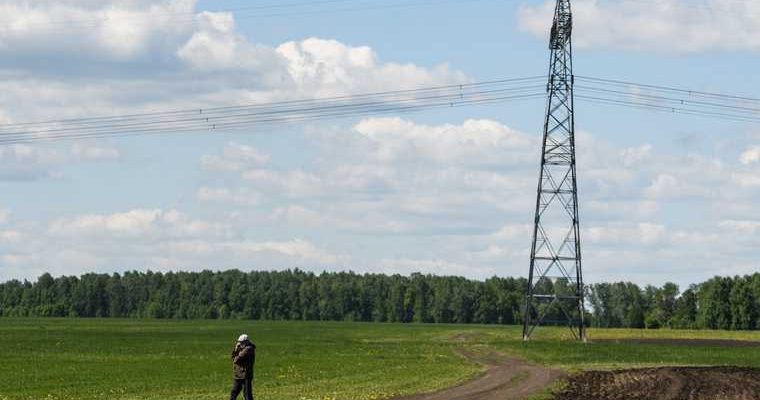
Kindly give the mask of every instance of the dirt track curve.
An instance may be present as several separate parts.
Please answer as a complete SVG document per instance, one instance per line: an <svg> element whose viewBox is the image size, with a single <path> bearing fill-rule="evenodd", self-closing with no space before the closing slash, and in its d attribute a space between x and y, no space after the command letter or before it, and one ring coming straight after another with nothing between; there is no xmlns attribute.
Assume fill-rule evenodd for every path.
<svg viewBox="0 0 760 400"><path fill-rule="evenodd" d="M481 375L458 386L433 393L415 395L398 398L395 400L515 400L522 399L545 388L565 375L560 371L531 364L524 361L494 353L479 355L463 350L459 353L469 360L485 365L487 369Z"/></svg>

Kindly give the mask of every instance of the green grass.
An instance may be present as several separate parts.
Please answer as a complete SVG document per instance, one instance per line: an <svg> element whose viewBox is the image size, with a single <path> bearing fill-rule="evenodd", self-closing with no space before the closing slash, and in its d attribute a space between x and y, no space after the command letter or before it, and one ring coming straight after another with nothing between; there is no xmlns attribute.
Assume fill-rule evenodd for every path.
<svg viewBox="0 0 760 400"><path fill-rule="evenodd" d="M709 345L681 345L657 343L629 343L626 339L714 339L760 341L760 332L668 330L606 329L590 329L588 333L591 342L585 344L570 340L569 331L564 328L541 328L530 342L524 343L520 337L520 329L516 327L508 327L500 331L489 331L488 335L480 339L482 345L520 356L533 362L567 370L623 368L669 365L734 365L760 367L760 347L736 347Z"/></svg>
<svg viewBox="0 0 760 400"><path fill-rule="evenodd" d="M250 322L246 321L181 321L18 319L0 319L0 399L219 399L227 396L232 374L229 353L237 335L244 331L249 333L258 346L255 389L258 400L341 399L374 399L437 389L452 385L477 373L480 367L467 362L452 351L454 345L446 339L457 329L445 326L389 325L353 323Z"/></svg>
<svg viewBox="0 0 760 400"><path fill-rule="evenodd" d="M454 354L455 348L464 347L480 352L498 351L522 357L535 362L571 371L589 368L608 368L650 365L743 365L760 367L760 347L676 346L665 344L638 344L607 342L582 344L569 341L565 328L541 328L531 343L522 343L519 327L295 322L25 319L0 319L0 400L37 399L225 399L231 380L231 367L228 355L235 338L244 331L250 334L258 346L255 389L258 400L354 400L377 399L438 389L456 384L476 374L481 368ZM759 332L590 330L590 339L685 338L760 340Z"/></svg>

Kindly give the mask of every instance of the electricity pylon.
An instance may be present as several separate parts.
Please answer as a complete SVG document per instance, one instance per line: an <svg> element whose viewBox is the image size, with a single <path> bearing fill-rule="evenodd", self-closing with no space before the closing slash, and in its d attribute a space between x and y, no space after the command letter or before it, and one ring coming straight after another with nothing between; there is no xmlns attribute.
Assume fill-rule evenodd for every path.
<svg viewBox="0 0 760 400"><path fill-rule="evenodd" d="M573 97L572 49L571 41L572 19L570 0L558 0L556 6L550 37L550 70L547 87L548 97L544 127L540 177L539 177L524 320L523 339L528 341L536 327L542 324L567 324L575 338L586 341L583 317L583 289L577 192Z"/></svg>

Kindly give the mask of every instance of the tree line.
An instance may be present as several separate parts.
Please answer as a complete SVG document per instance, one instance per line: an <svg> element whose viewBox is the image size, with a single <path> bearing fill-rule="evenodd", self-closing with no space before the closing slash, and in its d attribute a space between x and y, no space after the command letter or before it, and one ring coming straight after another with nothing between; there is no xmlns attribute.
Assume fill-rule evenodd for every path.
<svg viewBox="0 0 760 400"><path fill-rule="evenodd" d="M53 277L46 272L34 282L13 280L0 284L0 317L88 317L192 319L322 320L327 321L516 324L522 322L526 279L494 277L483 281L459 277L416 274L409 275L358 274L351 272L325 272L317 274L296 269L283 271L159 272L135 272ZM586 287L587 324L597 327L719 329L748 330L760 328L760 274L732 277L716 277L680 292L674 283L642 287L629 282L591 284Z"/></svg>

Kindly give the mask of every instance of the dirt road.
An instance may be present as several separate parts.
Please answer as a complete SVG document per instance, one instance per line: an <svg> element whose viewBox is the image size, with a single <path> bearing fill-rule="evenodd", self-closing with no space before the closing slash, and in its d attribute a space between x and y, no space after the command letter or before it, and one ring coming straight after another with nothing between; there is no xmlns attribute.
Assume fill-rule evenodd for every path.
<svg viewBox="0 0 760 400"><path fill-rule="evenodd" d="M648 368L608 371L589 371L568 377L563 372L528 363L522 360L494 353L479 354L462 350L460 354L469 360L485 365L486 369L481 375L456 387L433 393L402 397L395 400L514 400L523 399L548 387L561 378L567 378L566 385L552 400L573 400L582 399L607 400L760 400L760 369L741 367L670 367ZM661 340L657 339L625 340L640 345L655 345L663 343L681 345L749 347L760 345L760 343L730 340L692 339ZM464 334L451 339L464 341L473 339L470 335Z"/></svg>
<svg viewBox="0 0 760 400"><path fill-rule="evenodd" d="M486 371L474 379L452 388L433 393L410 396L400 398L396 400L515 400L522 399L547 387L563 376L563 372L527 363L521 360L494 353L480 355L465 351L459 351L463 356L474 362L480 363L486 366Z"/></svg>
<svg viewBox="0 0 760 400"><path fill-rule="evenodd" d="M602 400L726 400L753 400L760 399L760 369L740 367L664 367L658 368L609 371L589 371L570 377L567 385L553 400L587 399Z"/></svg>

